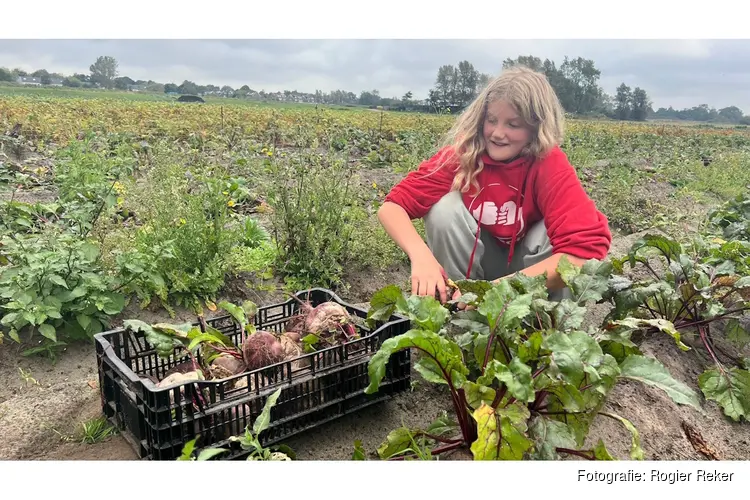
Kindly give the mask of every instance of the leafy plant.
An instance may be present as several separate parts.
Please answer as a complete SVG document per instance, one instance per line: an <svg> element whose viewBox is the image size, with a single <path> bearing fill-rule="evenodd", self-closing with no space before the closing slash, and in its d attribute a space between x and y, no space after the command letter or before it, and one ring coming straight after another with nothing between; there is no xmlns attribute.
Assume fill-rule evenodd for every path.
<svg viewBox="0 0 750 500"><path fill-rule="evenodd" d="M317 154L308 154L291 157L287 161L279 160L269 163L273 183L269 188L269 204L274 208L271 216L273 236L277 246L276 270L281 276L293 278L301 286L329 286L340 284L344 264L348 258L350 238L354 227L349 215L350 207L358 202L352 195L351 182L352 172L347 163L341 159L327 158Z"/></svg>
<svg viewBox="0 0 750 500"><path fill-rule="evenodd" d="M411 436L418 436L432 443L431 453L435 455L455 448L468 447L476 460L557 459L563 453L590 459L612 459L602 440L591 450L582 449L592 420L599 414L618 419L633 435L630 458L641 459L643 454L635 427L623 417L600 411L607 397L619 379L637 380L663 390L676 402L700 408L698 396L688 387L674 379L658 360L637 354L629 354L618 360L601 344L622 342L636 327L625 323L603 330L581 329L586 303L601 301L609 288L610 263L590 260L580 269L563 258L557 269L573 293L574 300L549 301L544 275L532 279L518 273L493 285L487 282L461 281L456 283L463 295L456 301L477 308L473 310L455 310L451 304L444 305L432 297L404 296L397 286L386 287L373 296L369 318L385 317L395 312L410 317L412 330L385 341L369 363L370 384L365 391L368 395L377 391L391 354L404 349L416 349L420 356L415 368L426 381L448 385L456 422L441 418L424 431L403 428L393 431L378 451L381 458L391 458L411 445Z"/></svg>
<svg viewBox="0 0 750 500"><path fill-rule="evenodd" d="M613 260L614 272L610 289L604 296L614 307L606 319L616 324L641 329L647 332L664 332L674 338L679 348L685 351L690 349L682 339L696 330L700 343L714 364L698 377L698 383L705 397L718 403L726 415L736 421L750 416L750 363L736 353L750 343L750 337L739 321L750 307L747 301L750 297L750 277L737 274L734 261L718 258L715 252L711 258L705 258L710 252L696 240L692 252L675 240L659 235L647 235L634 243L625 257ZM635 345L626 338L618 346L621 355L638 351ZM632 273L645 276L640 279L631 280L624 275L626 263ZM723 328L723 347L717 343L716 334ZM735 347L737 352L730 352L726 345Z"/></svg>
<svg viewBox="0 0 750 500"><path fill-rule="evenodd" d="M286 445L279 445L268 447L262 446L259 440L259 435L269 427L271 420L270 414L283 389L279 388L275 392L268 396L260 415L255 420L251 431L249 424L246 428L245 434L241 436L232 436L229 441L238 443L243 450L250 450L247 461L289 461L296 458L294 451ZM181 457L176 460L208 460L231 450L226 448L208 448L201 450L196 459L194 451L197 438L186 443L183 449Z"/></svg>

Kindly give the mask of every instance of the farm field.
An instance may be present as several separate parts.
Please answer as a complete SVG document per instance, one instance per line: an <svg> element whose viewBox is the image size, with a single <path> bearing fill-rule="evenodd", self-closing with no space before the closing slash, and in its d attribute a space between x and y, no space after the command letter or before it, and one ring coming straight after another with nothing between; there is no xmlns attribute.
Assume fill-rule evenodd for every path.
<svg viewBox="0 0 750 500"><path fill-rule="evenodd" d="M392 185L434 152L453 117L294 106L225 105L224 100L199 104L42 94L0 94L0 219L2 223L0 282L0 378L0 425L4 429L0 452L1 459L137 459L125 439L96 422L101 413L93 335L122 325L125 320L178 323L224 314L215 304L250 300L259 306L283 302L291 293L311 287L329 288L349 303L367 307L374 294L391 284L407 289L410 263L377 223L376 210ZM615 418L596 417L585 440L589 449L602 439L612 457L664 460L750 459L750 340L744 315L743 278L749 275L750 238L745 197L750 183L750 128L569 120L564 148L588 192L607 216L615 237L610 254L613 269L601 283L611 299L576 310L584 326L597 328L613 310L625 318L674 321L680 333L654 321L632 326L632 342L609 334L602 345L624 357L637 351L660 362L681 386L645 385L635 376L617 382L602 410L623 416L638 429L635 436ZM370 458L391 431L403 425L425 427L452 407L447 386L428 382L413 369L414 388L387 401L285 441L302 460L350 459L358 439ZM633 266L621 259L644 244L659 254L645 265L633 254ZM684 386L692 390L702 410L685 403ZM472 458L468 450L452 453L448 459ZM682 404L674 403L675 392L683 396ZM615 285L630 282L625 293Z"/></svg>

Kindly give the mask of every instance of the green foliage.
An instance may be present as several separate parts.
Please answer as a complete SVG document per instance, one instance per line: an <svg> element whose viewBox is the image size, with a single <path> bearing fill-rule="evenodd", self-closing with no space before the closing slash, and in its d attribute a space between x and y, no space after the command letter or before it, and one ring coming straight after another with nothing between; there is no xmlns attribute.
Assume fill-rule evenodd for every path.
<svg viewBox="0 0 750 500"><path fill-rule="evenodd" d="M700 341L715 365L698 377L698 383L706 398L717 401L727 415L735 420L748 416L747 410L750 406L750 392L747 384L749 373L739 357L718 347L714 339L716 332L712 325L724 323L724 341L741 348L748 336L738 321L749 308L747 300L750 296L750 277L736 275L737 266L746 269L744 261L736 262L722 250L724 245L707 245L698 237L688 249L675 240L662 236L649 234L635 242L626 256L613 261L617 274L612 277L610 290L604 296L614 306L607 318L617 328L641 329L648 332L662 332L671 336L683 352L690 349L682 340L683 332L697 330ZM612 354L618 356L634 352L634 346L626 335L615 342ZM626 264L633 271L644 270L647 278L633 281L624 276ZM613 340L619 335L610 331L607 340ZM734 364L731 368L725 367L726 363Z"/></svg>
<svg viewBox="0 0 750 500"><path fill-rule="evenodd" d="M661 389L676 402L700 408L700 401L690 388L675 380L656 359L643 357L640 353L629 354L619 360L603 348L604 341L620 343L616 336L602 336L603 330L581 331L582 314L587 304L603 301L610 291L612 264L591 260L579 269L563 258L557 269L576 300L549 301L544 277L530 278L517 274L490 286L471 282L456 283L473 292L463 292L464 296L472 295L477 309L452 311L451 304L443 305L432 297L405 297L394 285L387 286L372 297L370 318L383 318L395 311L410 318L412 330L385 341L368 365L370 383L364 392L371 394L377 391L384 376L388 359L397 351L414 348L420 354L415 368L426 381L448 385L457 420L458 437L446 438L423 433L430 442L420 446L441 444L427 456L458 446L468 446L476 460L519 459L555 459L565 453L593 458L608 456L602 444L591 450L582 449L591 423L619 378L630 378ZM420 431L400 429L391 433L379 451L381 458L390 458L389 452L404 451L407 435L420 435ZM630 422L617 417L634 434L631 458L642 459L637 431ZM635 329L623 324L620 329Z"/></svg>
<svg viewBox="0 0 750 500"><path fill-rule="evenodd" d="M167 149L157 149L154 168L141 181L127 188L132 193L129 204L144 223L134 231L133 246L140 260L138 268L146 271L139 273L130 268L124 270L135 274L127 289L138 294L142 307L146 307L155 295L162 305L172 314L172 303L201 311L201 302L215 299L215 295L224 283L225 272L228 268L228 253L236 241L235 234L229 226L230 216L229 203L231 199L227 187L227 177L220 171L198 175L186 175L183 167L175 156L178 152Z"/></svg>
<svg viewBox="0 0 750 500"><path fill-rule="evenodd" d="M294 278L300 286L334 286L342 283L343 266L349 257L351 235L354 230L350 212L358 205L351 186L352 171L345 161L331 156L326 157L313 153L293 156L285 160L269 161L268 165L271 182L269 189L269 202L274 208L271 216L273 236L277 246L276 272L281 276Z"/></svg>

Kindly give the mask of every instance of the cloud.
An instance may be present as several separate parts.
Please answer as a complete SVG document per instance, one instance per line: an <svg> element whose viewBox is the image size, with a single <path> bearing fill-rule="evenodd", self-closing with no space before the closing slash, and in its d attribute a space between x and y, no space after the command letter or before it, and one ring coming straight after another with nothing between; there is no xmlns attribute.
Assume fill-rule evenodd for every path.
<svg viewBox="0 0 750 500"><path fill-rule="evenodd" d="M118 59L120 74L136 79L180 83L186 79L201 84L228 85L236 88L245 85L258 90L328 91L342 89L354 92L376 89L385 97L400 96L409 90L418 98L426 97L440 66L468 59L479 71L495 75L500 71L504 59L527 55L550 59L560 66L565 56L591 58L601 71L600 84L612 95L620 83L645 89L656 106L690 107L705 103L718 108L735 105L750 114L749 71L742 69L750 66L750 40L382 40L234 40L0 40L0 66L31 71L42 68L66 74L86 72L99 55L109 55Z"/></svg>

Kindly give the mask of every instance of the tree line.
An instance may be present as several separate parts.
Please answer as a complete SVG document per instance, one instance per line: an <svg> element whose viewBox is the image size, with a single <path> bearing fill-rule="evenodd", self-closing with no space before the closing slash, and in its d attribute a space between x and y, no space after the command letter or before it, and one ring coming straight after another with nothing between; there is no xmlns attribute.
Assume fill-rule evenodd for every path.
<svg viewBox="0 0 750 500"><path fill-rule="evenodd" d="M400 97L382 97L377 89L363 90L359 94L345 90L303 92L286 90L277 92L255 91L245 84L236 90L230 86L202 85L185 79L180 85L173 82L164 84L150 80L134 80L126 76L119 76L117 60L110 56L100 56L89 68L90 73L66 76L41 69L29 74L19 69L0 68L0 81L15 82L21 76L39 77L41 85L49 85L53 79L61 80L61 85L69 87L114 89L177 94L204 95L232 98L354 106L381 107L404 111L439 112L457 113L470 103L489 82L492 76L479 72L468 60L460 61L457 65L447 64L438 68L433 88L429 89L427 99L417 101L410 90ZM570 114L588 117L603 117L619 120L643 121L650 118L661 119L750 124L750 118L734 105L717 110L705 104L681 110L662 107L655 111L646 90L639 87L632 88L623 81L617 88L614 95L609 95L599 84L601 73L593 60L580 57L572 58L565 56L561 64L531 55L504 59L502 69L521 65L543 73L554 89L565 111Z"/></svg>

